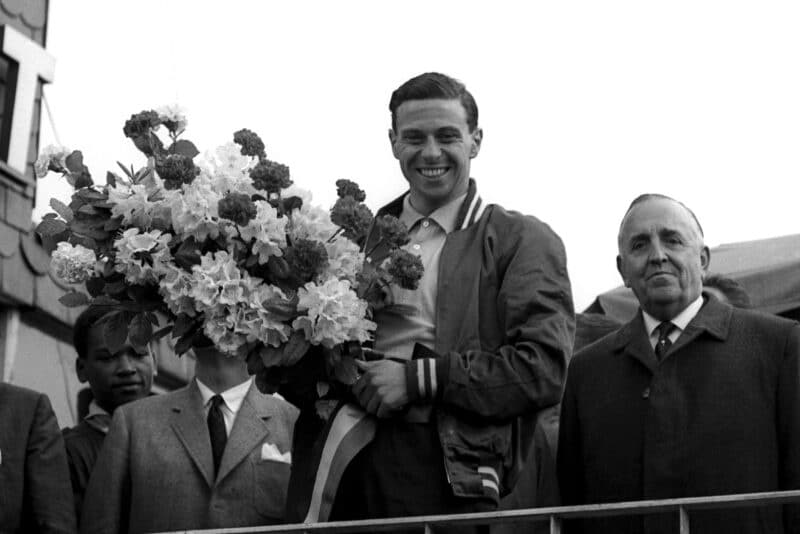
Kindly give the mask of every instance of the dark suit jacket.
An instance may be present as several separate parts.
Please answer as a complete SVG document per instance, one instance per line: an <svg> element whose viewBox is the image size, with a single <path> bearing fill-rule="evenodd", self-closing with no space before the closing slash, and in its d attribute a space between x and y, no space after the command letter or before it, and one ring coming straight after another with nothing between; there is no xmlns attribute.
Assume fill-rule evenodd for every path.
<svg viewBox="0 0 800 534"><path fill-rule="evenodd" d="M62 433L66 450L76 510L76 514L80 516L84 494L96 460L105 438L105 434L83 421L74 427L63 429Z"/></svg>
<svg viewBox="0 0 800 534"><path fill-rule="evenodd" d="M54 413L46 395L5 383L0 383L0 533L69 533L75 531L75 521L67 462L63 442Z"/></svg>
<svg viewBox="0 0 800 534"><path fill-rule="evenodd" d="M650 345L641 313L631 322L576 354L569 368L561 415L558 460L559 480L564 504L577 504L800 489L800 324L753 311L734 309L710 297L659 365ZM691 533L777 533L798 531L797 507L772 507L690 513ZM677 514L586 521L586 532L640 533L677 532Z"/></svg>
<svg viewBox="0 0 800 534"><path fill-rule="evenodd" d="M111 427L89 482L85 497L80 527L82 532L144 532L252 526L279 523L283 519L290 464L262 458L263 444L273 444L282 452L290 451L293 426L297 411L293 406L272 396L260 394L253 385L241 405L226 445L218 474L215 479L209 436L200 393L195 381L185 388L169 394L147 398L122 406L115 411Z"/></svg>

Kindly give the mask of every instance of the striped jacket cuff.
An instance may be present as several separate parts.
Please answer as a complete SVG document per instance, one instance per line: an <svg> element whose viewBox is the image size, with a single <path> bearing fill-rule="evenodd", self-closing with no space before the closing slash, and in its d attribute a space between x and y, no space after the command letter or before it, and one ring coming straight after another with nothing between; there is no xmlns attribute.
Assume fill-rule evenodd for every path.
<svg viewBox="0 0 800 534"><path fill-rule="evenodd" d="M412 360L406 363L407 390L410 402L421 400L434 400L439 396L443 376L442 369L444 361L436 352L422 345L417 343L414 348Z"/></svg>

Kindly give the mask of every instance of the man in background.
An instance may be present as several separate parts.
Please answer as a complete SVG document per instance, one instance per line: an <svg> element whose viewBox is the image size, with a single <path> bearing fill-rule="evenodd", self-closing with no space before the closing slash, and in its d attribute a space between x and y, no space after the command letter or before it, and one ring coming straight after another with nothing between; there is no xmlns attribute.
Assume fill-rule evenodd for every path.
<svg viewBox="0 0 800 534"><path fill-rule="evenodd" d="M570 364L561 413L558 456L559 482L564 505L659 499L800 489L800 324L766 314L735 308L701 292L711 256L698 220L684 204L663 195L643 195L634 200L622 221L619 232L617 266L626 286L631 288L639 301L640 312L617 332L577 353ZM690 513L691 533L766 534L800 531L798 506L767 506L724 510L695 510ZM677 513L586 520L574 528L590 533L677 533Z"/></svg>
<svg viewBox="0 0 800 534"><path fill-rule="evenodd" d="M121 405L147 396L150 392L155 364L149 350L142 352L127 344L112 354L104 340L102 318L111 311L108 307L92 306L82 312L76 321L73 331L73 343L77 353L76 370L80 383L88 382L92 395L87 415L74 427L62 430L68 459L76 509L79 517L87 484L99 452L109 428L112 413Z"/></svg>
<svg viewBox="0 0 800 534"><path fill-rule="evenodd" d="M0 532L14 534L69 534L75 531L74 507L71 496L68 467L63 442L53 410L46 395L6 383L0 383Z"/></svg>
<svg viewBox="0 0 800 534"><path fill-rule="evenodd" d="M81 533L131 533L255 526L282 522L291 462L292 431L298 410L284 400L258 392L242 359L228 357L212 348L196 349L195 378L183 389L123 405L116 410L109 432L88 485L81 520Z"/></svg>

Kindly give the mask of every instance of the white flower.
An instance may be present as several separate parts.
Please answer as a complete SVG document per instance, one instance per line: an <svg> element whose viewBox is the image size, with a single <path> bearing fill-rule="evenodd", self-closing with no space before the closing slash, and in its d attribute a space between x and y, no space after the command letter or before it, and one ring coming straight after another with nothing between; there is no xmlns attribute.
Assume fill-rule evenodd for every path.
<svg viewBox="0 0 800 534"><path fill-rule="evenodd" d="M222 196L218 191L213 189L208 183L201 180L195 179L192 183L183 185L181 190L165 191L165 197L171 204L172 225L176 233L184 239L191 236L200 242L208 237L215 238L225 231L226 223L220 222L218 215L218 203Z"/></svg>
<svg viewBox="0 0 800 534"><path fill-rule="evenodd" d="M257 213L255 218L249 221L247 225L239 228L242 239L247 243L254 239L251 250L253 254L258 256L258 262L262 264L266 263L270 256L283 256L282 249L286 247L286 226L288 221L287 217L278 217L277 210L265 201L256 201Z"/></svg>
<svg viewBox="0 0 800 534"><path fill-rule="evenodd" d="M290 215L290 221L288 233L294 239L306 239L318 241L324 243L335 234L339 227L331 221L329 212L319 207L308 204L304 204L299 210L292 211Z"/></svg>
<svg viewBox="0 0 800 534"><path fill-rule="evenodd" d="M176 104L166 105L155 110L162 122L172 122L175 126L173 130L175 134L179 134L184 131L188 123L185 111L183 108Z"/></svg>
<svg viewBox="0 0 800 534"><path fill-rule="evenodd" d="M84 282L93 276L96 271L97 258L94 251L79 244L74 246L66 242L60 242L51 257L51 266L56 275L61 279L69 283L80 283Z"/></svg>
<svg viewBox="0 0 800 534"><path fill-rule="evenodd" d="M207 253L202 256L200 265L192 266L192 286L190 290L190 296L195 300L198 311L205 312L217 313L220 308L229 305L235 305L239 302L247 300L248 293L255 284L257 279L252 279L245 273L246 279L233 258L225 250L212 253Z"/></svg>
<svg viewBox="0 0 800 534"><path fill-rule="evenodd" d="M137 228L129 228L114 242L114 246L117 251L115 262L115 271L125 274L125 279L130 283L139 283L158 282L160 277L164 276L168 270L167 265L171 259L168 244L171 238L171 234L165 234L158 230L152 230L148 232L142 232Z"/></svg>
<svg viewBox="0 0 800 534"><path fill-rule="evenodd" d="M196 160L201 172L195 181L199 180L206 183L217 192L222 195L228 192L236 192L251 195L256 194L249 172L257 163L257 158L241 155L241 148L238 144L231 142L217 148L213 153L207 152Z"/></svg>
<svg viewBox="0 0 800 534"><path fill-rule="evenodd" d="M303 206L310 206L312 199L312 195L311 191L301 188L294 183L281 191L281 197L285 199L295 196L301 198Z"/></svg>
<svg viewBox="0 0 800 534"><path fill-rule="evenodd" d="M377 326L374 322L366 319L367 302L358 298L348 281L330 279L320 285L310 282L298 290L298 310L307 310L307 314L294 320L291 327L303 331L307 340L314 344L321 344L329 349L348 340L357 340L362 343L370 338L370 331L374 331Z"/></svg>
<svg viewBox="0 0 800 534"><path fill-rule="evenodd" d="M111 209L113 216L123 216L123 224L130 226L137 226L141 228L145 228L149 227L152 221L152 217L153 203L148 200L148 192L144 184L135 184L131 185L119 182L114 186L107 187L109 202L114 204Z"/></svg>
<svg viewBox="0 0 800 534"><path fill-rule="evenodd" d="M357 275L361 272L365 260L365 256L357 244L347 238L340 236L332 242L326 242L325 245L328 256L328 264L324 271L320 274L320 279L336 278L342 280L347 280L353 285L355 285Z"/></svg>
<svg viewBox="0 0 800 534"><path fill-rule="evenodd" d="M194 317L197 313L195 302L191 296L192 280L191 275L184 270L171 264L165 265L165 273L163 278L159 282L159 293L163 296L168 307L176 316L182 313Z"/></svg>
<svg viewBox="0 0 800 534"><path fill-rule="evenodd" d="M43 178L48 174L49 170L53 170L57 172L64 172L66 169L66 158L72 151L65 147L54 145L47 145L40 153L34 165L35 175L38 178Z"/></svg>

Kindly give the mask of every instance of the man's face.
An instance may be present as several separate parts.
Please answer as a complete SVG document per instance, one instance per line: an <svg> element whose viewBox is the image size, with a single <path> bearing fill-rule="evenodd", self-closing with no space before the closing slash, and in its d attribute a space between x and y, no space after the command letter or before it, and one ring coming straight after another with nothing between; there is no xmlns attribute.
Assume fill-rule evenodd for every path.
<svg viewBox="0 0 800 534"><path fill-rule="evenodd" d="M76 365L79 381L84 382L88 381L95 399L102 408L109 412L126 403L147 396L151 390L153 372L152 358L148 352L138 353L129 345L113 355L109 352L103 339L101 326L95 326L89 329L88 349L86 359L78 358Z"/></svg>
<svg viewBox="0 0 800 534"><path fill-rule="evenodd" d="M467 192L470 173L470 160L478 154L483 134L478 127L471 133L468 128L465 109L458 99L427 99L406 101L396 109L396 130L390 130L389 135L394 156L399 160L401 169L410 186L411 202L415 209L425 214L429 213Z"/></svg>
<svg viewBox="0 0 800 534"><path fill-rule="evenodd" d="M626 286L631 288L645 311L660 320L671 320L699 296L702 289L702 278L709 265L710 254L708 248L704 246L698 229L692 217L684 207L673 201L665 199L650 199L634 207L625 220L620 231L619 254L617 258L617 266Z"/></svg>

